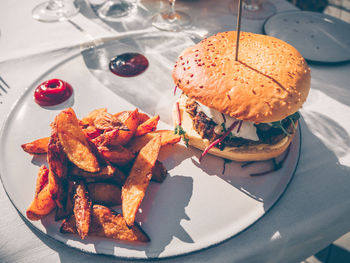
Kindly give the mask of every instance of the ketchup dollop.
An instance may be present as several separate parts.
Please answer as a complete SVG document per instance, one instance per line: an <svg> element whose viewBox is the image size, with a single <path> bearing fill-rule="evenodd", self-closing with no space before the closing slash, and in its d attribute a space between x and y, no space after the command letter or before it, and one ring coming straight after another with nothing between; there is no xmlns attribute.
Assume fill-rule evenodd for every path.
<svg viewBox="0 0 350 263"><path fill-rule="evenodd" d="M73 91L73 90L70 84L62 80L58 79L52 79L46 81L42 83L35 89L34 96L35 102L41 106L54 106L59 104L65 101L72 95Z"/></svg>

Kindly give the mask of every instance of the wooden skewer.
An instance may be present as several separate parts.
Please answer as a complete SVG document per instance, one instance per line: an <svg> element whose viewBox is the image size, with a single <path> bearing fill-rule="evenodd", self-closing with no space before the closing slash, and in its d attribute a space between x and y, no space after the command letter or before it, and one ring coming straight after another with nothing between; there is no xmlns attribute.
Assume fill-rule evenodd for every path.
<svg viewBox="0 0 350 263"><path fill-rule="evenodd" d="M239 0L238 4L238 8L237 23L236 29L237 33L236 44L235 61L238 61L239 42L240 33L241 23L242 4L242 0Z"/></svg>

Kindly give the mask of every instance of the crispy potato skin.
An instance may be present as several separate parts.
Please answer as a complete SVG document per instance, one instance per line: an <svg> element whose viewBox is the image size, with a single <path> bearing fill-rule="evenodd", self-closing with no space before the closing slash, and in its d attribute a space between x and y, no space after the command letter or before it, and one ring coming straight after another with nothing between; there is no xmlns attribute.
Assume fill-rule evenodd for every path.
<svg viewBox="0 0 350 263"><path fill-rule="evenodd" d="M108 145L110 145L113 139L114 140L119 134L119 129L115 129L110 131L105 132L102 134L98 136L91 140L91 141L97 148L100 147Z"/></svg>
<svg viewBox="0 0 350 263"><path fill-rule="evenodd" d="M118 118L129 130L130 131L119 130L119 132L118 136L117 136L111 140L110 144L113 145L126 145L131 139L134 135L138 126L138 109L133 110L135 111L129 112L124 112L118 116Z"/></svg>
<svg viewBox="0 0 350 263"><path fill-rule="evenodd" d="M85 184L81 181L76 186L75 190L73 211L75 218L77 231L82 240L83 239L88 235L91 219L91 212L92 204L87 191Z"/></svg>
<svg viewBox="0 0 350 263"><path fill-rule="evenodd" d="M167 175L167 170L164 166L163 163L157 160L154 167L153 166L152 173L152 181L154 181L160 183L164 181Z"/></svg>
<svg viewBox="0 0 350 263"><path fill-rule="evenodd" d="M164 146L170 144L174 144L178 143L181 139L182 138L178 134L174 134L174 132L170 130L156 130L158 131L149 132L142 136L136 137L127 145L126 144L126 148L130 150L134 154L138 153L141 149L143 147L151 140L156 136L160 134L161 136L161 146Z"/></svg>
<svg viewBox="0 0 350 263"><path fill-rule="evenodd" d="M98 182L96 183L88 183L87 186L90 196L91 199L93 203L108 206L113 206L120 205L121 203L121 188L114 184L102 182Z"/></svg>
<svg viewBox="0 0 350 263"><path fill-rule="evenodd" d="M105 113L98 115L95 119L93 123L95 127L99 130L108 131L116 129L124 129L126 128L123 122L121 122L118 118L107 112L103 112Z"/></svg>
<svg viewBox="0 0 350 263"><path fill-rule="evenodd" d="M26 215L28 219L35 221L35 220L39 220L46 216L47 215L56 207L56 203L55 203L52 198L47 184L38 195L32 202L28 208L26 212Z"/></svg>
<svg viewBox="0 0 350 263"><path fill-rule="evenodd" d="M99 172L95 173L90 173L80 169L76 166L70 167L69 172L70 176L74 179L81 179L97 181L104 181L113 182L119 185L123 185L126 179L126 175L121 170L116 167L111 165L106 165L108 166L103 166Z"/></svg>
<svg viewBox="0 0 350 263"><path fill-rule="evenodd" d="M56 119L55 124L57 131L57 135L65 153L70 161L80 168L86 171L91 172L99 172L100 166L97 158L94 154L90 147L90 144L87 139L81 127L73 109L69 108L60 112Z"/></svg>
<svg viewBox="0 0 350 263"><path fill-rule="evenodd" d="M90 229L89 236L96 236L103 237L130 242L140 242L145 243L150 241L149 237L146 234L140 227L136 224L131 227L127 226L127 225L122 215L119 214L102 205L94 205L92 209L92 217ZM74 215L67 220L64 220L60 229L61 233L68 233L75 234L77 233Z"/></svg>
<svg viewBox="0 0 350 263"><path fill-rule="evenodd" d="M38 174L34 199L29 206L26 212L27 218L31 220L39 220L50 213L56 206L56 204L52 198L51 191L50 193L48 182L48 176L49 170L44 165L40 167Z"/></svg>
<svg viewBox="0 0 350 263"><path fill-rule="evenodd" d="M151 178L152 176L152 170L157 160L161 145L161 135L159 134L156 136L142 148L135 161L132 168L130 173L125 183L122 188L122 207L123 215L128 225L130 226L134 224L135 216L140 205L143 199Z"/></svg>
<svg viewBox="0 0 350 263"><path fill-rule="evenodd" d="M43 137L45 138L41 138L28 143L22 144L21 146L24 151L30 154L43 154L47 153L48 149L48 145L49 143L50 137Z"/></svg>
<svg viewBox="0 0 350 263"><path fill-rule="evenodd" d="M73 213L73 192L75 187L75 183L72 181L68 181L68 187L66 197L65 204L63 207L59 207L57 206L55 214L55 221L58 221L68 217L69 216Z"/></svg>
<svg viewBox="0 0 350 263"><path fill-rule="evenodd" d="M136 136L140 136L152 131L156 130L158 122L161 116L157 115L153 117L140 124L137 128L135 135Z"/></svg>
<svg viewBox="0 0 350 263"><path fill-rule="evenodd" d="M138 112L138 123L139 125L143 123L149 119L151 118L146 114L141 112Z"/></svg>
<svg viewBox="0 0 350 263"><path fill-rule="evenodd" d="M67 233L73 234L77 234L76 223L74 214L71 215L71 216L64 219L63 220L60 228L60 232L64 234L69 234Z"/></svg>
<svg viewBox="0 0 350 263"><path fill-rule="evenodd" d="M123 166L129 163L134 160L135 156L135 154L130 151L126 148L120 145L115 145L117 146L112 146L108 147L104 146L98 147L98 150L102 157L106 160L113 164L120 165L118 166Z"/></svg>
<svg viewBox="0 0 350 263"><path fill-rule="evenodd" d="M47 185L48 181L49 169L44 165L42 165L39 169L36 182L35 197L37 197L37 196L43 188Z"/></svg>
<svg viewBox="0 0 350 263"><path fill-rule="evenodd" d="M60 208L64 207L65 203L68 183L67 178L67 159L58 140L56 130L53 124L52 132L49 143L48 148L48 152L47 156L49 167L49 172L48 176L49 188L53 199Z"/></svg>
<svg viewBox="0 0 350 263"><path fill-rule="evenodd" d="M107 108L99 108L101 109L96 109L90 112L88 115L81 119L80 124L83 126L94 126L94 122L98 116L102 114L107 113Z"/></svg>
<svg viewBox="0 0 350 263"><path fill-rule="evenodd" d="M85 128L83 128L83 133L84 131L85 136L91 140L95 139L96 138L101 135L101 133L98 129L93 126L88 126Z"/></svg>
<svg viewBox="0 0 350 263"><path fill-rule="evenodd" d="M167 171L163 164L157 160L161 146L178 143L181 137L168 130L155 131L159 120L159 115L151 117L143 113L139 113L137 108L133 111L123 111L113 115L107 112L106 108L95 110L81 120L78 120L73 109L69 108L59 112L51 126L51 137L42 138L22 145L23 150L32 154L47 153L48 168L42 166L39 171L36 185L34 198L27 210L27 217L31 220L39 220L50 213L56 208L55 220L63 220L60 231L64 233L78 234L82 240L91 235L130 242L150 242L149 238L135 221L135 216L144 197L150 181L162 182L167 175ZM122 214L117 213L106 206L122 205Z"/></svg>

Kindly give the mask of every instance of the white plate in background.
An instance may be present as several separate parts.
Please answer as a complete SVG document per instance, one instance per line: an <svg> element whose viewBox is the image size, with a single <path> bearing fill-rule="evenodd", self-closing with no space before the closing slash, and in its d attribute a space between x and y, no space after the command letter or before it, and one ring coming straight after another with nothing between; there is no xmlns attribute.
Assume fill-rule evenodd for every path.
<svg viewBox="0 0 350 263"><path fill-rule="evenodd" d="M296 48L306 59L317 62L342 62L350 60L350 24L331 16L320 13L305 11L291 11L279 13L269 18L264 25L264 30L266 34L283 40Z"/></svg>

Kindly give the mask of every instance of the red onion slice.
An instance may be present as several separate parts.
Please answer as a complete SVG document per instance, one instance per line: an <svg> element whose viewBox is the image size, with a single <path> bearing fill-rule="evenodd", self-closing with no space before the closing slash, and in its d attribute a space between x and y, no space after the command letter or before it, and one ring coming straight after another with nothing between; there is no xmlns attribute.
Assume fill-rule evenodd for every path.
<svg viewBox="0 0 350 263"><path fill-rule="evenodd" d="M177 124L181 126L181 116L180 111L179 102L176 102L177 112Z"/></svg>
<svg viewBox="0 0 350 263"><path fill-rule="evenodd" d="M201 162L202 158L208 153L210 149L216 145L224 140L224 138L228 136L231 132L237 125L239 122L240 121L235 121L229 128L221 137L217 139L207 146L201 155L199 159L199 162Z"/></svg>
<svg viewBox="0 0 350 263"><path fill-rule="evenodd" d="M241 119L239 122L239 125L237 129L237 133L239 133L243 122Z"/></svg>

